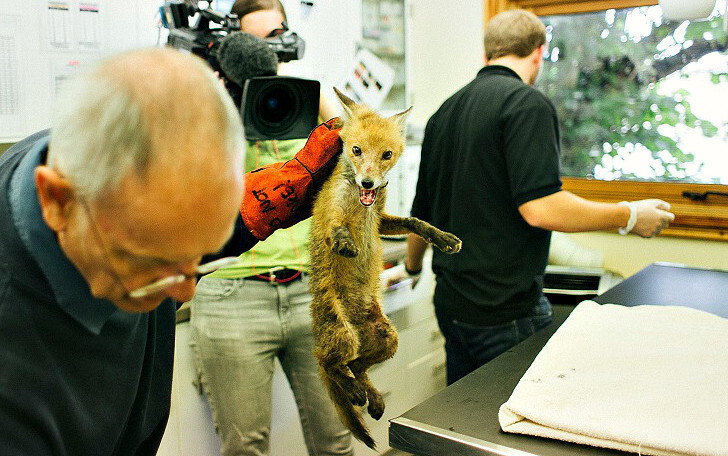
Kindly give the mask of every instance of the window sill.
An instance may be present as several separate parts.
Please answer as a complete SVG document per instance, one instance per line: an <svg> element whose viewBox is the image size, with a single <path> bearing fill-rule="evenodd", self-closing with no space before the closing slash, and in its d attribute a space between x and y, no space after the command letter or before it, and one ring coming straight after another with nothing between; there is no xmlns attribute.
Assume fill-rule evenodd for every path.
<svg viewBox="0 0 728 456"><path fill-rule="evenodd" d="M658 4L658 0L612 0L608 1L598 0L484 0L484 13L485 24L493 16L502 11L513 8L520 8L528 10L539 16L559 14L567 14L582 13L605 10L612 8L617 9L642 6L649 6Z"/></svg>
<svg viewBox="0 0 728 456"><path fill-rule="evenodd" d="M604 181L563 177L563 189L589 200L607 202L629 201L650 198L659 198L671 204L671 210L675 215L675 219L671 225L662 231L661 235L685 238L728 241L728 197L710 195L705 201L693 201L682 196L683 191L699 192L728 192L728 186L722 185L665 183L661 182Z"/></svg>
<svg viewBox="0 0 728 456"><path fill-rule="evenodd" d="M512 0L508 2L511 6L530 10L539 16L546 15L583 13L604 10L610 8L618 9L642 6L649 6L657 4L659 0L611 0L607 2L599 0Z"/></svg>

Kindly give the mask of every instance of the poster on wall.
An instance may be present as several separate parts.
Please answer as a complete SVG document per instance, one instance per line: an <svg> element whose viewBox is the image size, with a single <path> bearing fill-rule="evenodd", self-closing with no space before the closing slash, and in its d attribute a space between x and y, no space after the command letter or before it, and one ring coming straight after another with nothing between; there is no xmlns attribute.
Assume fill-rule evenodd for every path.
<svg viewBox="0 0 728 456"><path fill-rule="evenodd" d="M374 109L379 109L393 85L395 73L394 69L366 49L360 49L357 53L350 70L341 84L344 93L358 103L363 103Z"/></svg>
<svg viewBox="0 0 728 456"><path fill-rule="evenodd" d="M100 2L80 2L78 5L78 15L77 28L78 44L79 50L92 50L90 51L100 50L102 46L101 9Z"/></svg>
<svg viewBox="0 0 728 456"><path fill-rule="evenodd" d="M47 19L46 30L49 48L55 50L70 50L73 46L74 37L73 36L73 23L72 8L69 1L48 1L46 14Z"/></svg>
<svg viewBox="0 0 728 456"><path fill-rule="evenodd" d="M51 73L52 75L53 99L55 100L63 89L64 84L77 73L81 70L83 66L81 61L77 59L65 59L59 58L52 63Z"/></svg>
<svg viewBox="0 0 728 456"><path fill-rule="evenodd" d="M44 47L51 51L100 51L103 46L103 39L102 14L104 7L101 0L88 1L49 0L46 7L44 23L41 28L44 32L46 44Z"/></svg>
<svg viewBox="0 0 728 456"><path fill-rule="evenodd" d="M11 15L0 15L0 140L12 136L23 128L21 109L19 72L19 46L18 39L22 36L20 32L20 17Z"/></svg>

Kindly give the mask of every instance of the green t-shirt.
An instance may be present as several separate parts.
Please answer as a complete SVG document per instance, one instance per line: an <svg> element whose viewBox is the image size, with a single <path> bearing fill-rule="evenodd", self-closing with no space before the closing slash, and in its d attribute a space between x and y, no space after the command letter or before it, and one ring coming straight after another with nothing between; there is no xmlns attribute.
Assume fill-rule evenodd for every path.
<svg viewBox="0 0 728 456"><path fill-rule="evenodd" d="M240 255L242 265L221 269L209 275L209 277L232 279L245 277L266 272L271 268L279 266L292 269L307 271L310 258L308 250L310 226L310 218L286 229L279 229L264 241L258 243L250 250ZM246 172L268 164L287 160L293 157L305 144L307 138L279 141L274 140L266 141L249 141L247 147L245 168Z"/></svg>

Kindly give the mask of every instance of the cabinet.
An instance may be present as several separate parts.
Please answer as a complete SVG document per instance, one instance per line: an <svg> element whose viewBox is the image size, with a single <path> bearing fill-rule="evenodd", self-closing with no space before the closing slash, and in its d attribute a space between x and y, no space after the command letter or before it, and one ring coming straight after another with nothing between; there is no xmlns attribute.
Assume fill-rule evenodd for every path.
<svg viewBox="0 0 728 456"><path fill-rule="evenodd" d="M407 54L408 42L406 30L409 22L407 19L409 6L407 0L362 0L362 38L361 45L387 64L394 70L394 81L391 89L383 103L381 109L387 111L400 111L406 109L411 103L407 82L409 75L409 69L407 63Z"/></svg>

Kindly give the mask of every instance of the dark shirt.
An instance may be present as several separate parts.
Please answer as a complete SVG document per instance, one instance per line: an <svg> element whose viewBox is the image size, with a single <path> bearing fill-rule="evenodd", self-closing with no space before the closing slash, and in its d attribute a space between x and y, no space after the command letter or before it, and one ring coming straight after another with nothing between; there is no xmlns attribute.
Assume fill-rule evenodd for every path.
<svg viewBox="0 0 728 456"><path fill-rule="evenodd" d="M135 314L122 311L109 301L92 297L87 283L62 252L55 236L42 219L33 177L33 169L45 160L48 131L32 136L9 149L0 161L0 455L155 455L166 425L170 402L174 345L175 305L168 299L151 313Z"/></svg>
<svg viewBox="0 0 728 456"><path fill-rule="evenodd" d="M560 191L558 122L554 106L541 92L526 84L511 69L501 66L487 66L480 71L475 79L448 99L428 121L423 141L419 177L411 214L458 236L463 242L462 252L448 256L434 248L433 269L437 276L436 301L451 318L479 325L492 325L524 316L538 301L550 243L550 231L529 226L518 211L519 205Z"/></svg>

